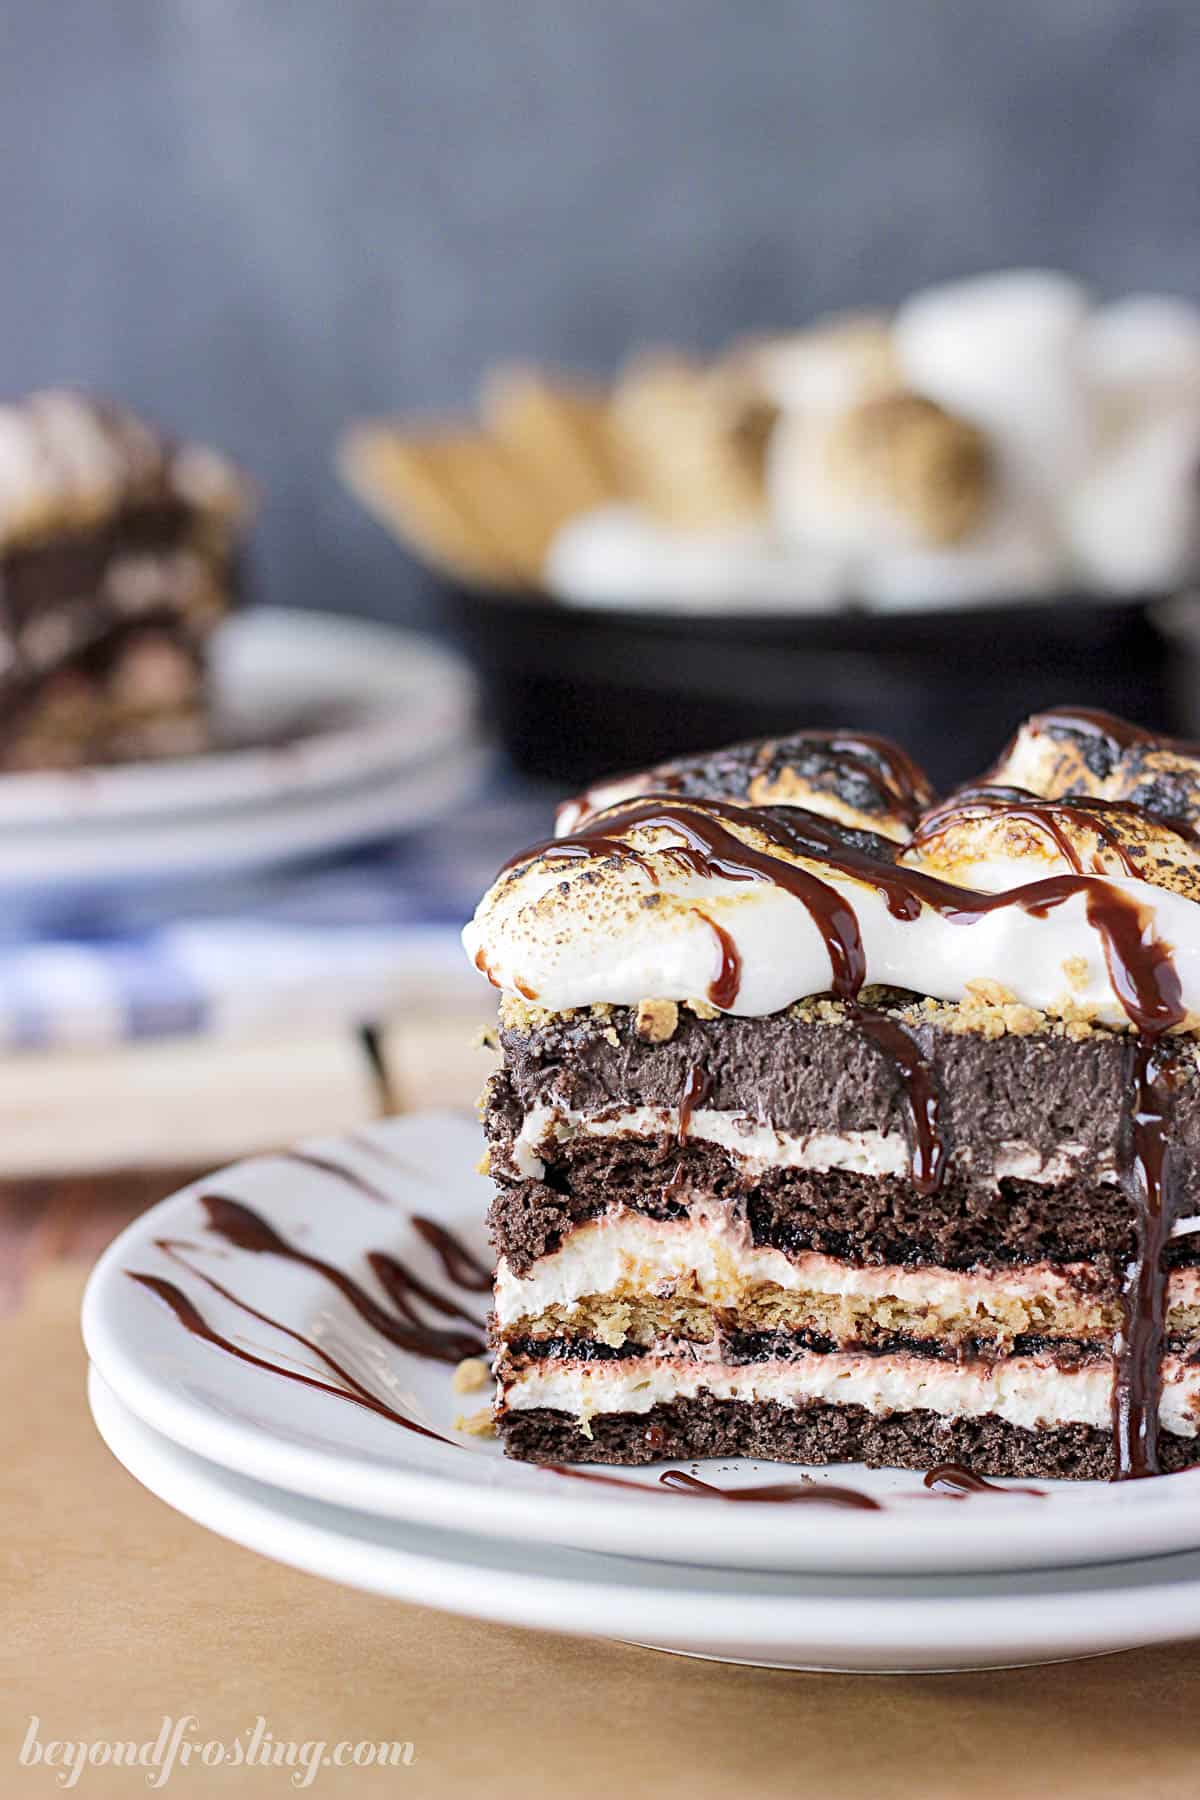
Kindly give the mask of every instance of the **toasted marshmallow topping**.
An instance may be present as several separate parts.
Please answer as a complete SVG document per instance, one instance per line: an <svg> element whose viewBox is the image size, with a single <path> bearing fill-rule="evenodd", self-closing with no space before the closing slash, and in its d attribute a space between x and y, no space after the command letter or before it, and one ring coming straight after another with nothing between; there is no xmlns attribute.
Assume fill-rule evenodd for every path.
<svg viewBox="0 0 1200 1800"><path fill-rule="evenodd" d="M46 389L0 407L0 547L58 529L89 524L128 504L158 497L177 498L203 511L235 519L249 510L250 491L238 472L218 453L199 446L175 446L126 409L70 389Z"/></svg>
<svg viewBox="0 0 1200 1800"><path fill-rule="evenodd" d="M1082 795L1129 803L1157 815L1193 824L1200 820L1200 744L1156 736L1114 716L1084 708L1063 708L1033 716L1023 723L986 778L988 782L1016 787L1046 798Z"/></svg>
<svg viewBox="0 0 1200 1800"><path fill-rule="evenodd" d="M1070 799L1044 799L1018 789L986 785L964 790L924 816L899 860L903 866L925 871L957 885L996 892L1062 873L1133 877L1200 902L1200 842L1187 826L1174 824L1130 803L1083 796Z"/></svg>
<svg viewBox="0 0 1200 1800"><path fill-rule="evenodd" d="M604 809L649 793L720 799L750 806L785 806L801 808L850 828L904 843L921 809L934 798L927 776L898 746L875 734L814 731L740 745L708 755L676 759L653 768L601 782L559 807L555 832L562 837Z"/></svg>
<svg viewBox="0 0 1200 1800"><path fill-rule="evenodd" d="M989 984L1009 1001L1055 1016L1156 1029L1200 1020L1200 845L1189 828L1136 803L1083 797L1052 806L1035 793L993 787L975 789L928 813L894 862L875 814L869 835L845 820L846 796L811 777L824 816L780 795L811 792L794 770L781 779L774 742L656 770L621 791L654 796L588 813L612 793L585 796L565 823L566 834L515 860L485 896L463 937L470 956L497 986L556 1010L595 1003L634 1004L649 995L676 1001L703 997L724 1012L761 1016L826 991L850 998L865 984L891 986L954 1003ZM1026 772L1040 740L1056 761L1043 780L1128 778L1120 723L1079 714L1025 727L1009 753ZM1173 780L1200 779L1183 746L1159 744L1141 734L1128 739L1144 770L1155 755L1171 758Z"/></svg>

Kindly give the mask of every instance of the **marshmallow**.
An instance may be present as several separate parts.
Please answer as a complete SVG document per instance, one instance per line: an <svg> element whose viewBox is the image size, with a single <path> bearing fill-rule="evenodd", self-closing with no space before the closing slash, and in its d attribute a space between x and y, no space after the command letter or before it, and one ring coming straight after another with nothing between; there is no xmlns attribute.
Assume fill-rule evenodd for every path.
<svg viewBox="0 0 1200 1800"><path fill-rule="evenodd" d="M1087 475L1068 493L1060 511L1064 536L1087 583L1109 593L1140 594L1172 589L1193 576L1200 565L1200 402L1199 398L1188 407L1128 428L1109 451L1099 456Z"/></svg>
<svg viewBox="0 0 1200 1800"><path fill-rule="evenodd" d="M816 552L800 555L782 550L764 530L753 527L735 531L682 531L659 524L635 506L615 505L590 510L569 520L552 538L542 576L548 589L563 600L581 606L660 607L691 611L762 607L802 613L836 607L846 588L844 566L838 558Z"/></svg>
<svg viewBox="0 0 1200 1800"><path fill-rule="evenodd" d="M898 548L867 560L859 569L857 587L863 602L881 611L911 611L1003 601L1037 601L1062 590L1069 579L1064 555L1044 517L1032 507L997 498L980 530L964 543L932 547Z"/></svg>
<svg viewBox="0 0 1200 1800"><path fill-rule="evenodd" d="M783 411L830 418L863 401L880 396L900 385L889 323L883 315L860 312L817 322L811 329L784 336L762 339L735 351L730 361L743 370L764 396Z"/></svg>
<svg viewBox="0 0 1200 1800"><path fill-rule="evenodd" d="M1200 745L1157 736L1109 715L1089 709L1065 708L1032 716L1022 724L985 779L989 783L1006 785L1048 798L1083 795L1111 801L1130 802L1156 815L1194 825L1200 822Z"/></svg>
<svg viewBox="0 0 1200 1800"><path fill-rule="evenodd" d="M795 541L851 554L955 541L969 534L986 508L990 480L989 451L979 432L919 395L899 391L863 402L831 420L784 414L772 433L767 456L767 487L773 515L782 532Z"/></svg>
<svg viewBox="0 0 1200 1800"><path fill-rule="evenodd" d="M1164 821L1136 806L1126 808L1088 796L1056 800L1016 795L1009 788L982 786L962 791L924 816L899 862L953 883L994 892L1068 872L1134 878L1200 901L1200 845L1189 835L1182 835Z"/></svg>
<svg viewBox="0 0 1200 1800"><path fill-rule="evenodd" d="M809 731L738 745L701 756L682 757L641 772L615 777L596 785L558 807L556 835L568 835L598 812L647 794L708 797L751 806L798 807L850 828L904 843L920 808L930 803L934 792L924 771L895 744L874 734L845 731Z"/></svg>
<svg viewBox="0 0 1200 1800"><path fill-rule="evenodd" d="M722 849L712 860L691 854L689 815L703 831L715 802L679 801L665 819L620 824L621 815L597 814L590 854L579 854L580 843L538 848L503 871L462 934L468 956L499 988L554 1011L599 1003L633 1005L650 995L677 1002L705 996L724 1010L745 1017L774 1013L804 997L826 993L838 976L834 922L852 917L863 981L959 1002L984 981L1000 986L1018 1003L1041 1011L1123 1025L1129 1017L1101 927L1089 911L1086 885L1049 908L1011 903L980 909L968 920L910 890L913 904L894 908L870 867L808 851L800 833L793 849L765 814L729 807L719 813ZM1111 905L1118 894L1158 941L1170 945L1186 1016L1200 1017L1200 908L1185 894L1124 873L1104 878ZM774 879L729 879L729 867L742 850L778 871ZM735 990L716 998L730 967L729 945L737 951ZM616 853L603 831L609 818L626 848Z"/></svg>
<svg viewBox="0 0 1200 1800"><path fill-rule="evenodd" d="M1200 309L1182 300L1163 296L1135 295L1095 311L1085 325L1080 353L1087 378L1095 384L1107 413L1117 424L1200 400Z"/></svg>
<svg viewBox="0 0 1200 1800"><path fill-rule="evenodd" d="M992 438L1007 479L1020 490L1041 493L1051 490L1088 454L1093 430L1091 400L1081 367L1080 344L1088 302L1083 287L1062 275L1041 271L1011 271L928 289L907 301L896 315L893 334L904 382L977 425Z"/></svg>

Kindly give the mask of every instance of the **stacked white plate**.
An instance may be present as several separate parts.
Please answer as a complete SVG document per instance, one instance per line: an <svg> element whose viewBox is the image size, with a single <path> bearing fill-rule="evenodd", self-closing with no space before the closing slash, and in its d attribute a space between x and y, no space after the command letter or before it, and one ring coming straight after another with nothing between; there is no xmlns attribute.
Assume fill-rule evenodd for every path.
<svg viewBox="0 0 1200 1800"><path fill-rule="evenodd" d="M461 1310L461 1319L424 1309L431 1325L481 1332L488 1297L460 1284L413 1218L443 1226L482 1258L489 1184L472 1170L480 1149L474 1121L436 1114L391 1121L345 1139L310 1142L294 1154L242 1163L172 1197L130 1227L97 1265L83 1305L94 1418L115 1456L153 1492L206 1527L285 1563L361 1588L493 1621L619 1639L699 1656L796 1668L908 1671L1012 1665L1092 1655L1200 1634L1200 1471L1130 1485L1036 1483L1037 1492L989 1492L958 1499L929 1492L914 1474L846 1468L785 1472L869 1493L879 1510L728 1500L663 1488L661 1467L581 1480L505 1460L494 1441L456 1428L488 1395L454 1393L451 1367L401 1349L371 1325L327 1270L349 1274L361 1298L395 1312L368 1259L380 1250ZM237 1201L257 1215L260 1247L239 1247L212 1229L204 1195ZM702 1478L726 1491L782 1478L779 1468L734 1462L699 1466ZM378 1409L350 1400L353 1389L380 1402Z"/></svg>
<svg viewBox="0 0 1200 1800"><path fill-rule="evenodd" d="M454 806L476 783L485 760L475 721L476 684L458 658L426 637L358 620L293 610L256 608L227 620L213 641L211 688L223 738L245 746L189 758L60 772L0 774L0 893L10 902L62 904L69 891L96 893L241 871L334 850L424 823Z"/></svg>

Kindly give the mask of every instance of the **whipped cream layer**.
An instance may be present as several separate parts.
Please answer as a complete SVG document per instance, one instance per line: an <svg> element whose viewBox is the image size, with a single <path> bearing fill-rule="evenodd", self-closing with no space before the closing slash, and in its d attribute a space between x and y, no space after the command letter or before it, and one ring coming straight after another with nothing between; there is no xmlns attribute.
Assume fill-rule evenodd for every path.
<svg viewBox="0 0 1200 1800"><path fill-rule="evenodd" d="M687 1137L724 1150L750 1170L791 1168L816 1172L838 1169L873 1176L906 1176L911 1169L912 1153L904 1133L873 1130L798 1133L782 1132L742 1111L699 1108L688 1115ZM599 1112L537 1105L526 1112L511 1145L512 1162L520 1177L540 1179L546 1174L543 1157L581 1137L597 1139L636 1137L652 1141L679 1133L679 1108L640 1106ZM998 1145L991 1167L995 1180L1009 1178L1049 1184L1067 1179L1084 1154L1082 1146L1064 1143L1048 1158L1030 1145L1012 1140ZM1117 1181L1115 1166L1100 1166L1093 1179Z"/></svg>
<svg viewBox="0 0 1200 1800"><path fill-rule="evenodd" d="M1113 1370L1107 1361L1066 1370L1045 1357L1014 1357L994 1363L960 1363L906 1354L878 1356L839 1352L796 1356L785 1361L740 1364L674 1359L655 1354L618 1362L546 1362L525 1364L503 1380L501 1406L509 1410L550 1409L576 1416L586 1438L590 1418L603 1413L648 1413L654 1406L708 1393L721 1402L772 1402L789 1408L820 1403L861 1407L875 1415L925 1410L950 1418L995 1416L1014 1426L1040 1431L1071 1423L1110 1429ZM1163 1429L1184 1437L1197 1436L1200 1407L1200 1367L1170 1356L1164 1359L1159 1419Z"/></svg>
<svg viewBox="0 0 1200 1800"><path fill-rule="evenodd" d="M1054 1309L1075 1308L1091 1314L1097 1307L1088 1264L1041 1264L961 1271L932 1266L856 1265L810 1251L791 1256L773 1247L752 1245L746 1227L719 1205L689 1219L662 1221L622 1209L572 1229L557 1250L540 1257L528 1276L518 1277L502 1257L496 1272L494 1306L498 1329L506 1331L553 1308L569 1310L586 1298L622 1292L658 1298L683 1293L716 1308L735 1310L752 1290L769 1285L786 1293L844 1297L921 1306L938 1318L958 1322L975 1314L991 1317L1008 1308L1044 1302ZM1167 1289L1167 1309L1200 1305L1200 1269L1172 1270Z"/></svg>
<svg viewBox="0 0 1200 1800"><path fill-rule="evenodd" d="M785 885L796 871L821 883L823 911L839 910L861 945L863 982L907 989L949 1002L962 1001L973 983L992 982L1016 1002L1050 1014L1124 1025L1130 1016L1113 973L1111 947L1089 911L1089 900L1137 917L1142 943L1169 947L1186 1013L1200 1018L1200 902L1133 876L1075 876L1068 865L1039 860L1035 876L1072 875L1079 889L1036 911L1020 903L1021 887L968 916L972 890L933 884L944 895L962 891L964 908L956 915L930 903L928 878L913 871L912 902L899 917L880 885L830 859L781 846L756 820L754 810L720 809L720 830L755 856L767 859L785 878L732 879L710 859L688 856L687 832L671 823L664 821L626 823L627 815L610 816L622 850L600 836L544 846L500 875L463 934L468 954L495 985L555 1011L597 1003L632 1004L650 996L678 1000L705 996L725 1012L760 1017L839 986L826 919ZM732 955L737 961L736 991L721 998ZM703 822L713 815L694 802L690 814ZM587 828L602 834L606 814Z"/></svg>

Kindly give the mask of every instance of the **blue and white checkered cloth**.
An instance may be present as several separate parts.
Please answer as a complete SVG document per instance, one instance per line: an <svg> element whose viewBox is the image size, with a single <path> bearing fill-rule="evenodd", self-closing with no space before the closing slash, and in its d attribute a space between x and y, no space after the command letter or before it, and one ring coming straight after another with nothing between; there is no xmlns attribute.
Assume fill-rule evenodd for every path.
<svg viewBox="0 0 1200 1800"><path fill-rule="evenodd" d="M177 1034L270 1033L322 1026L354 1025L393 1017L409 1006L436 1003L452 983L465 998L477 981L457 941L461 927L511 847L549 832L548 801L501 788L495 797L403 839L325 864L192 891L170 917L132 903L94 927L0 941L0 1049L16 1050L99 1045Z"/></svg>

